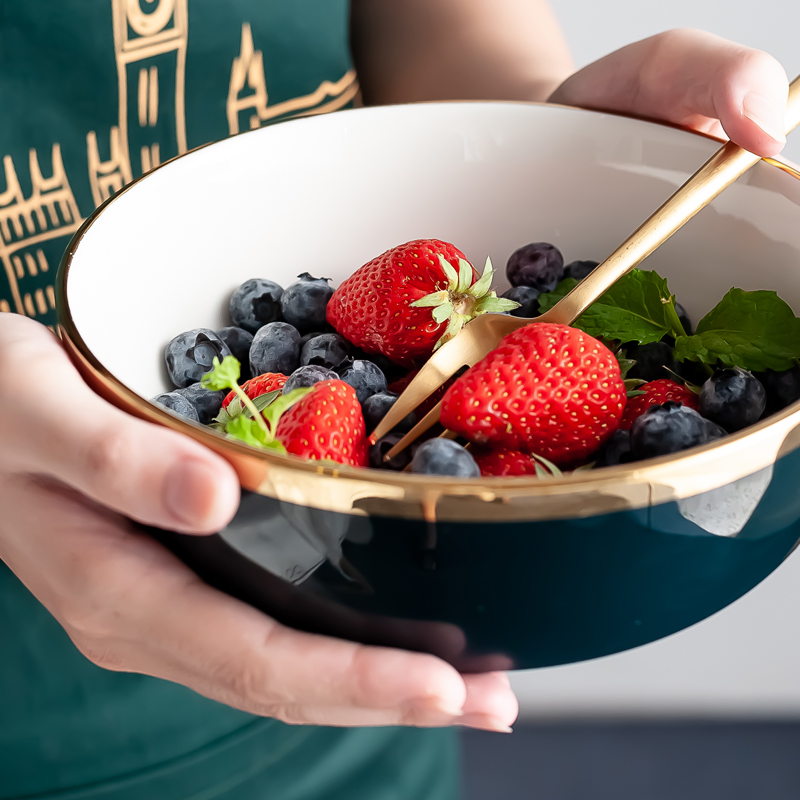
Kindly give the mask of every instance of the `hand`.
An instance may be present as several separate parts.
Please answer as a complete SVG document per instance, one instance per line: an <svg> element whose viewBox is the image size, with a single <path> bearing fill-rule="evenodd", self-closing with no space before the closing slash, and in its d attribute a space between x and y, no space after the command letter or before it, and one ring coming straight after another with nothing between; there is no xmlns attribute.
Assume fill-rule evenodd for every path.
<svg viewBox="0 0 800 800"><path fill-rule="evenodd" d="M739 45L702 31L683 29L669 31L627 46L587 66L564 81L549 98L550 102L628 113L675 123L731 140L761 157L777 155L785 144L785 111L788 89L787 77L781 65L766 53Z"/></svg>
<svg viewBox="0 0 800 800"><path fill-rule="evenodd" d="M129 417L100 399L82 381L54 337L42 325L16 315L0 314L0 497L0 556L61 624L79 649L94 663L111 670L137 672L181 683L204 695L252 713L275 717L285 722L333 725L463 725L504 731L516 717L518 705L503 673L463 676L434 656L355 644L287 629L254 609L210 588L162 546L138 531L128 518L163 528L198 534L215 532L226 525L238 506L239 484L233 469L222 459L185 436Z"/></svg>

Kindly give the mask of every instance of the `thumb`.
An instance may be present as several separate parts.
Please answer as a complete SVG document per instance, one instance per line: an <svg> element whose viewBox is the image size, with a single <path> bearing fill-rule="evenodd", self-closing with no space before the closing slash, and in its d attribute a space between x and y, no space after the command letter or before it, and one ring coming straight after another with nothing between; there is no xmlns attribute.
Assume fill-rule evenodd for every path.
<svg viewBox="0 0 800 800"><path fill-rule="evenodd" d="M725 134L738 145L760 156L772 156L780 152L785 143L785 113L788 90L786 73L780 63L766 53L737 44L703 31L682 29L666 32L623 48L589 65L566 80L549 98L553 102L634 114L675 123L717 135Z"/></svg>
<svg viewBox="0 0 800 800"><path fill-rule="evenodd" d="M47 329L27 319L5 314L0 327L0 349L3 353L2 376L40 376L36 382L0 378L0 407L16 409L13 415L4 414L0 419L0 439L4 444L0 458L0 467L13 472L29 472L50 476L70 486L103 505L143 523L185 532L212 533L225 526L236 510L240 487L235 472L226 461L186 436L134 418L100 399L83 381L60 346ZM26 384L30 391L19 389Z"/></svg>

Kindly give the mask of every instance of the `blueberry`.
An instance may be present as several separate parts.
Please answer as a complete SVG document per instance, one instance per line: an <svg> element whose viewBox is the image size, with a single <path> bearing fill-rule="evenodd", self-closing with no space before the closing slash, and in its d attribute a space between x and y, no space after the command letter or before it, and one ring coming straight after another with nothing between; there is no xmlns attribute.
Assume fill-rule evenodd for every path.
<svg viewBox="0 0 800 800"><path fill-rule="evenodd" d="M313 331L305 334L301 336L300 345L302 351L303 346L311 339L322 335L327 332L321 330L317 331Z"/></svg>
<svg viewBox="0 0 800 800"><path fill-rule="evenodd" d="M368 353L350 345L351 351L351 355L354 360L362 360L369 361L376 365L385 375L387 382L391 382L405 375L407 370L380 353Z"/></svg>
<svg viewBox="0 0 800 800"><path fill-rule="evenodd" d="M693 330L691 321L685 309L681 304L676 302L675 307L676 312L684 330L687 335L692 335Z"/></svg>
<svg viewBox="0 0 800 800"><path fill-rule="evenodd" d="M553 290L562 278L564 270L564 263L562 253L550 243L539 242L526 245L514 251L507 261L506 274L511 286L527 285L537 289L541 292L548 292Z"/></svg>
<svg viewBox="0 0 800 800"><path fill-rule="evenodd" d="M183 388L200 381L201 377L213 367L213 358L217 357L220 361L232 353L228 347L213 330L199 328L179 334L165 348L165 362L170 379L176 387Z"/></svg>
<svg viewBox="0 0 800 800"><path fill-rule="evenodd" d="M362 409L366 426L368 432L374 430L398 399L399 395L386 391L370 395L363 404ZM416 423L416 415L412 412L397 424L393 430L402 433L408 432Z"/></svg>
<svg viewBox="0 0 800 800"><path fill-rule="evenodd" d="M283 386L283 394L287 394L294 389L309 387L314 385L319 382L327 380L338 380L340 376L335 372L320 365L308 365L300 367L294 371Z"/></svg>
<svg viewBox="0 0 800 800"><path fill-rule="evenodd" d="M295 327L303 334L323 327L326 322L326 311L327 305L334 291L329 285L329 278L314 278L308 273L302 273L297 281L286 288L281 299L281 307L284 319Z"/></svg>
<svg viewBox="0 0 800 800"><path fill-rule="evenodd" d="M728 435L728 432L718 424L710 420L706 420L706 425L708 432L708 440L709 442L718 440Z"/></svg>
<svg viewBox="0 0 800 800"><path fill-rule="evenodd" d="M229 394L227 390L214 391L204 388L199 382L182 389L176 390L176 394L183 396L194 408L200 423L206 425L212 422L219 413L224 399Z"/></svg>
<svg viewBox="0 0 800 800"><path fill-rule="evenodd" d="M229 301L229 313L234 325L254 334L264 325L281 319L281 300L283 293L282 287L271 281L260 279L252 279L245 282L233 292Z"/></svg>
<svg viewBox="0 0 800 800"><path fill-rule="evenodd" d="M648 382L660 379L675 379L676 364L672 348L664 342L654 342L646 344L629 346L626 351L628 358L636 362L628 372L626 377L640 379Z"/></svg>
<svg viewBox="0 0 800 800"><path fill-rule="evenodd" d="M392 432L379 439L376 443L370 447L369 456L370 466L375 469L386 469L398 471L404 470L412 460L414 450L413 446L407 447L387 462L382 461L384 457L389 450L401 440L403 434L396 432Z"/></svg>
<svg viewBox="0 0 800 800"><path fill-rule="evenodd" d="M411 471L420 474L451 476L468 478L475 477L480 477L480 469L470 453L463 447L454 441L448 439L436 438L423 443L414 453L411 464Z"/></svg>
<svg viewBox="0 0 800 800"><path fill-rule="evenodd" d="M770 370L757 375L766 390L767 400L765 411L767 415L775 413L785 408L800 399L800 366L796 366L788 370L778 372Z"/></svg>
<svg viewBox="0 0 800 800"><path fill-rule="evenodd" d="M341 335L333 333L327 333L315 337L307 341L302 348L300 358L301 366L313 364L331 369L336 369L349 357L351 349L348 342Z"/></svg>
<svg viewBox="0 0 800 800"><path fill-rule="evenodd" d="M194 406L184 397L176 391L161 394L154 398L152 402L156 403L172 411L180 416L195 422L199 421L197 412Z"/></svg>
<svg viewBox="0 0 800 800"><path fill-rule="evenodd" d="M253 334L239 327L232 326L220 329L217 333L220 338L228 347L236 359L240 362L241 368L241 380L244 381L250 378L249 352L253 339Z"/></svg>
<svg viewBox="0 0 800 800"><path fill-rule="evenodd" d="M599 262L592 260L576 260L565 266L564 273L564 278L571 278L580 281L587 276L598 266Z"/></svg>
<svg viewBox="0 0 800 800"><path fill-rule="evenodd" d="M595 467L600 468L600 467L613 466L630 461L631 441L630 430L617 430L599 452L595 461Z"/></svg>
<svg viewBox="0 0 800 800"><path fill-rule="evenodd" d="M250 363L252 376L257 376L267 372L280 373L289 375L299 366L300 346L300 335L296 328L284 322L271 322L259 329L254 338L250 351Z"/></svg>
<svg viewBox="0 0 800 800"><path fill-rule="evenodd" d="M700 394L700 411L703 416L716 423L729 432L734 432L753 424L760 419L766 405L766 392L760 381L751 373L738 367L719 369L703 384Z"/></svg>
<svg viewBox="0 0 800 800"><path fill-rule="evenodd" d="M537 315L539 311L539 300L540 292L538 289L528 286L515 286L503 293L502 297L520 303L520 307L507 312L511 315L524 318L533 317Z"/></svg>
<svg viewBox="0 0 800 800"><path fill-rule="evenodd" d="M646 459L680 451L706 443L709 439L709 432L706 421L694 410L674 401L667 401L665 404L652 406L634 421L631 430L631 452L632 460Z"/></svg>
<svg viewBox="0 0 800 800"><path fill-rule="evenodd" d="M356 391L359 403L363 405L370 396L387 391L387 383L383 372L372 362L364 360L355 360L350 363L346 362L338 369L341 380L353 387Z"/></svg>

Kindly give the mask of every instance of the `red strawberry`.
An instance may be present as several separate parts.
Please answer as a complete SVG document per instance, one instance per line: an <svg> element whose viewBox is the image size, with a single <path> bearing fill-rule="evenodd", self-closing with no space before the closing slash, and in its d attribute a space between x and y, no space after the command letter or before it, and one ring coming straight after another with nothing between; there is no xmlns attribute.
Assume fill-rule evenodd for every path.
<svg viewBox="0 0 800 800"><path fill-rule="evenodd" d="M369 353L380 353L401 365L411 367L427 359L438 345L456 335L466 322L483 312L510 310L518 305L511 301L498 298L490 289L492 272L490 261L480 278L461 252L449 243L432 239L412 241L391 249L360 268L335 291L327 307L327 321L346 339Z"/></svg>
<svg viewBox="0 0 800 800"><path fill-rule="evenodd" d="M629 430L635 420L651 406L663 404L668 401L676 401L699 412L699 397L688 388L668 379L661 379L644 384L639 388L646 393L628 398L619 427L624 430Z"/></svg>
<svg viewBox="0 0 800 800"><path fill-rule="evenodd" d="M598 449L617 429L626 400L625 388L616 358L602 343L587 334L565 325L539 323L526 326L505 337L498 347L459 378L447 392L443 401L441 423L473 442L537 453L559 465L574 464Z"/></svg>
<svg viewBox="0 0 800 800"><path fill-rule="evenodd" d="M265 373L245 382L241 387L250 400L252 400L262 395L273 391L282 389L288 378L287 376L280 373ZM225 410L237 394L232 390L225 398L221 407Z"/></svg>
<svg viewBox="0 0 800 800"><path fill-rule="evenodd" d="M481 471L481 476L509 476L536 475L536 465L532 456L517 450L501 448L495 449L473 448L471 452Z"/></svg>
<svg viewBox="0 0 800 800"><path fill-rule="evenodd" d="M456 377L451 377L440 387L421 403L419 405L416 410L417 419L421 420L444 396L449 387L455 382ZM387 387L389 391L398 394L402 393L416 375L419 370L413 370L413 371L391 383Z"/></svg>
<svg viewBox="0 0 800 800"><path fill-rule="evenodd" d="M367 467L368 455L364 420L355 390L343 381L329 380L315 384L312 391L283 414L278 423L276 434L289 453L311 460L330 460L353 466Z"/></svg>

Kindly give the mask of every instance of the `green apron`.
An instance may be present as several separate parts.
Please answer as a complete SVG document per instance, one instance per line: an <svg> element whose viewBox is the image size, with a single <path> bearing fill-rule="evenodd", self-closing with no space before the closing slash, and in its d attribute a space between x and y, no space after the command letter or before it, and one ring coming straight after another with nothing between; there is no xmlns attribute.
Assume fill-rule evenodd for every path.
<svg viewBox="0 0 800 800"><path fill-rule="evenodd" d="M0 312L20 312L51 326L54 320L53 276L68 239L94 207L146 170L195 146L241 131L303 115L326 113L351 104L358 89L348 53L348 0L0 0ZM84 659L52 617L0 561L0 798L127 800L261 800L443 800L456 796L457 749L452 731L294 727L254 717L200 697L184 687L144 676L106 672Z"/></svg>

